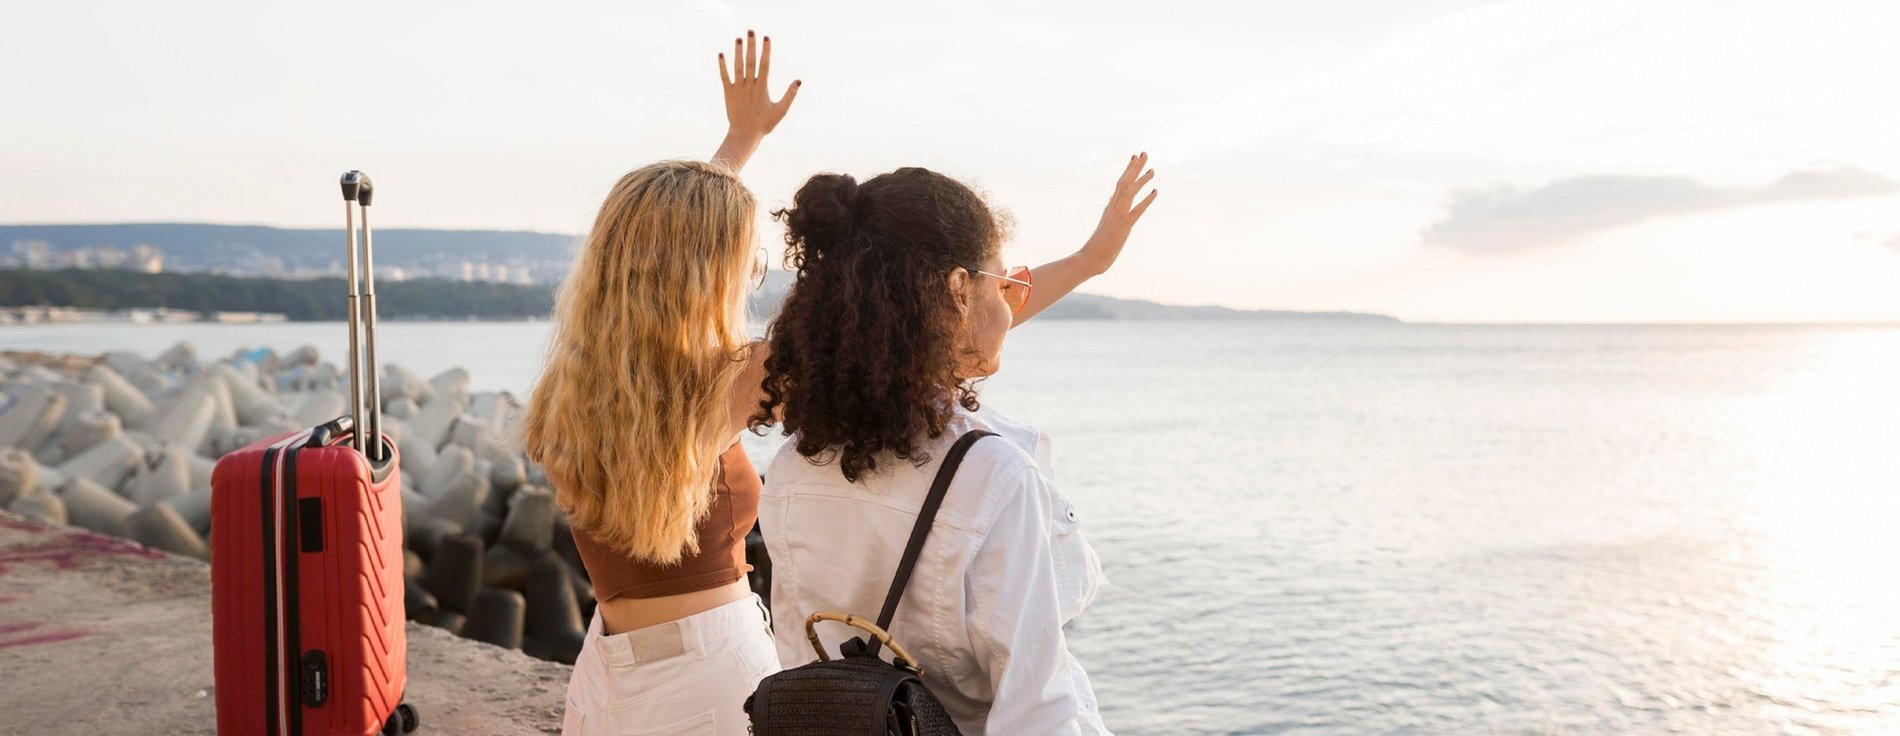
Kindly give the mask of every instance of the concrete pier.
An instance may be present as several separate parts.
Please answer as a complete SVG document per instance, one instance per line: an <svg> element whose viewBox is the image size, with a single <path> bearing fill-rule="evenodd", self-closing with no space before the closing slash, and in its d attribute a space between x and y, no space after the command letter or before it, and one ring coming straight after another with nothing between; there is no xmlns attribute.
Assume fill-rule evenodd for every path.
<svg viewBox="0 0 1900 736"><path fill-rule="evenodd" d="M0 511L0 684L0 732L84 736L104 734L215 734L209 568L204 562L151 549L130 541L73 528L43 525ZM408 701L421 712L421 734L558 734L570 668L412 622L408 628Z"/></svg>

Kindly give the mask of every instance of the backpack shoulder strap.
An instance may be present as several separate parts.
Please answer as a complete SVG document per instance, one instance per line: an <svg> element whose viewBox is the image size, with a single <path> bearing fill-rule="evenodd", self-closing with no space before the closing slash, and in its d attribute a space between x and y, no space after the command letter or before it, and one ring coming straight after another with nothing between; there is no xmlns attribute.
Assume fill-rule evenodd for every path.
<svg viewBox="0 0 1900 736"><path fill-rule="evenodd" d="M883 606L877 620L878 628L888 630L915 564L956 471L970 448L978 439L996 434L986 430L972 430L959 438L945 456L921 508ZM867 651L875 657L882 643L872 637Z"/></svg>

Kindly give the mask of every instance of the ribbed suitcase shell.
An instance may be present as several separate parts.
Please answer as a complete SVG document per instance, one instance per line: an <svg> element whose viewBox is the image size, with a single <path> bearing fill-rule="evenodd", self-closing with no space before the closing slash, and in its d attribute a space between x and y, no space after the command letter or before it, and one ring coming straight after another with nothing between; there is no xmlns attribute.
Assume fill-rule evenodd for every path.
<svg viewBox="0 0 1900 736"><path fill-rule="evenodd" d="M215 686L218 734L302 736L378 733L401 699L407 681L399 460L391 447L388 473L375 483L366 459L348 445L348 434L340 434L323 447L305 448L309 430L269 438L223 457L214 468L211 548ZM300 672L303 657L320 650L327 661L326 679ZM307 522L320 514L320 551L304 551ZM304 702L322 678L322 703L312 708ZM286 482L297 500L284 504ZM289 637L273 645L279 627ZM308 508L313 498L321 509Z"/></svg>

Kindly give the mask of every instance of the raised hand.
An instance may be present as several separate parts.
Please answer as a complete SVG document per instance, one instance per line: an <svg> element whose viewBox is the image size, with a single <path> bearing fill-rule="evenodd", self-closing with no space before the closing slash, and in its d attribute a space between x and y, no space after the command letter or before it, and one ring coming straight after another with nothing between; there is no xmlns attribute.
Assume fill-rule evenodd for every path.
<svg viewBox="0 0 1900 736"><path fill-rule="evenodd" d="M1071 255L1032 269L1032 279L1035 285L1024 308L1015 314L1014 324L1022 324L1068 294L1085 281L1108 270L1118 257L1135 224L1155 199L1158 192L1152 191L1137 203L1136 196L1153 178L1155 172L1145 169L1148 159L1146 152L1132 157L1121 176L1094 232L1081 248Z"/></svg>
<svg viewBox="0 0 1900 736"><path fill-rule="evenodd" d="M1119 179L1095 231L1081 249L1081 253L1097 273L1107 270L1117 259L1135 224L1157 197L1158 190L1151 191L1137 203L1136 196L1154 177L1154 171L1146 168L1149 155L1144 152L1132 157Z"/></svg>
<svg viewBox="0 0 1900 736"><path fill-rule="evenodd" d="M797 79L787 87L779 101L771 100L767 84L771 63L771 41L768 35L761 40L750 29L744 39L735 39L733 57L729 60L723 52L718 57L726 111L729 126L726 140L714 157L714 161L722 161L735 170L740 169L763 138L773 131L788 111L803 83Z"/></svg>

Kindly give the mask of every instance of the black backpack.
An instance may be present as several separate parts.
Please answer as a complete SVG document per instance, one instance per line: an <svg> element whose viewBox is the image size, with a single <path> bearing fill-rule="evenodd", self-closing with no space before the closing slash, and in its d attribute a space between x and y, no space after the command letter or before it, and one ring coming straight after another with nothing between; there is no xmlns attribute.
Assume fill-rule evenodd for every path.
<svg viewBox="0 0 1900 736"><path fill-rule="evenodd" d="M935 696L930 693L921 680L922 666L886 633L915 563L958 466L976 440L995 433L975 429L961 436L945 457L922 506L881 611L875 624L853 615L831 612L815 612L805 621L806 632L820 660L765 677L744 704L755 736L830 736L838 733L871 736L960 736L960 732ZM830 659L815 630L818 621L836 621L864 630L872 638L858 637L841 644L841 659ZM877 655L881 646L889 646L897 662L887 662Z"/></svg>

